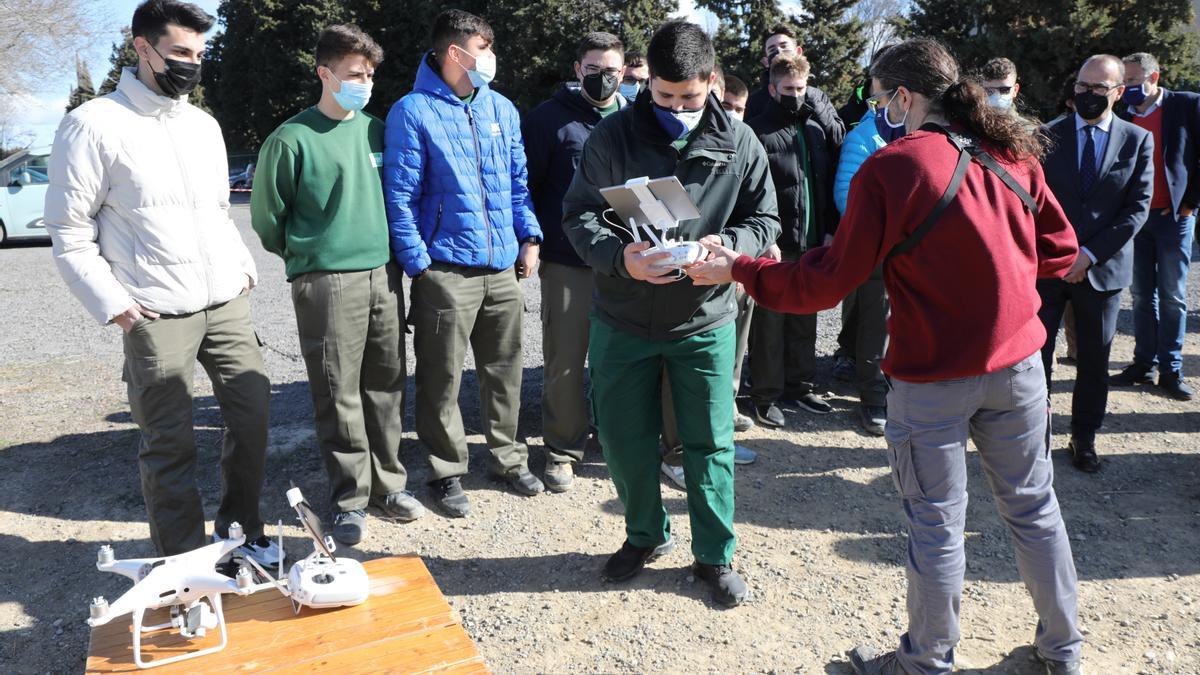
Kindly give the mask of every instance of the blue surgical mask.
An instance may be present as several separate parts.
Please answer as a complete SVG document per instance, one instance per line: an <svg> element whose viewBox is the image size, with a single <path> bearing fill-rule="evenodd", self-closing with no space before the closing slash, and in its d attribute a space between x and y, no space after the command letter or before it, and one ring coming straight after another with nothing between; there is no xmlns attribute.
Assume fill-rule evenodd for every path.
<svg viewBox="0 0 1200 675"><path fill-rule="evenodd" d="M1011 109L1013 104L1013 99L1011 94L1006 94L994 93L988 95L987 100L988 105L998 110L1007 111Z"/></svg>
<svg viewBox="0 0 1200 675"><path fill-rule="evenodd" d="M637 97L640 91L639 85L635 82L631 82L629 83L623 83L619 86L618 91L623 98L630 102L634 101Z"/></svg>
<svg viewBox="0 0 1200 675"><path fill-rule="evenodd" d="M890 143L906 135L905 123L909 112L906 110L902 119L899 123L893 125L888 116L888 112L891 102L895 101L894 96L883 109L876 112L875 119L875 123L877 131L885 143Z"/></svg>
<svg viewBox="0 0 1200 675"><path fill-rule="evenodd" d="M334 76L340 85L340 91L333 92L334 99L340 107L347 111L360 111L366 106L370 99L373 85L369 83L363 83L339 80Z"/></svg>
<svg viewBox="0 0 1200 675"><path fill-rule="evenodd" d="M686 110L676 111L654 104L654 113L660 124L669 136L674 139L682 138L697 127L704 113L704 107L694 110Z"/></svg>
<svg viewBox="0 0 1200 675"><path fill-rule="evenodd" d="M1136 107L1144 103L1149 96L1145 90L1146 81L1143 81L1143 83L1135 87L1126 87L1121 99L1127 106Z"/></svg>

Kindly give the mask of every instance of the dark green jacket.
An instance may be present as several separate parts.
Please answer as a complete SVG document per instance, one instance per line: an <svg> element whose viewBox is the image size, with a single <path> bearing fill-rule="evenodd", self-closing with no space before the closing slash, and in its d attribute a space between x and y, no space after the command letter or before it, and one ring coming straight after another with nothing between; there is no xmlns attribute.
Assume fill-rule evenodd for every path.
<svg viewBox="0 0 1200 675"><path fill-rule="evenodd" d="M733 321L736 315L733 286L694 286L689 278L662 286L632 279L624 267L623 250L630 236L610 226L601 216L608 206L598 189L643 176L654 178L676 175L696 204L702 217L680 223L680 238L695 241L708 234L719 234L728 246L750 256L760 256L779 236L780 228L774 188L764 150L749 127L728 117L712 95L706 103L706 114L682 151L676 150L654 116L650 94L640 96L634 104L598 123L584 146L577 171L563 202L563 230L582 259L593 269L596 280L595 311L599 318L617 329L651 340L672 340L696 335Z"/></svg>

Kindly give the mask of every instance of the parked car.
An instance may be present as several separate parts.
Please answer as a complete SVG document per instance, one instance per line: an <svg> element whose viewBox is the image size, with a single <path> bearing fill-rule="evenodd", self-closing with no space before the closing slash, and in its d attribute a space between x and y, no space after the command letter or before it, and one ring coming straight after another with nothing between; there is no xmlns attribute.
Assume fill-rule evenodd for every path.
<svg viewBox="0 0 1200 675"><path fill-rule="evenodd" d="M251 189L255 171L255 163L251 162L241 171L230 176L230 189Z"/></svg>
<svg viewBox="0 0 1200 675"><path fill-rule="evenodd" d="M48 152L24 150L0 161L0 182L4 187L0 195L0 245L9 240L28 239L40 239L48 237L43 218L44 203L48 185Z"/></svg>

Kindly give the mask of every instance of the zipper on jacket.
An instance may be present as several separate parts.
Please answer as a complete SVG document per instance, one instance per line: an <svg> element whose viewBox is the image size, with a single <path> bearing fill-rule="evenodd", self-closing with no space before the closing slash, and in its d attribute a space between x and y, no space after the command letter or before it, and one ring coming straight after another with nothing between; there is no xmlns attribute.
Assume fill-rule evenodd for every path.
<svg viewBox="0 0 1200 675"><path fill-rule="evenodd" d="M160 114L158 118L163 129L170 141L171 148L177 162L182 180L187 201L187 207L191 213L193 230L206 283L207 299L204 306L206 309L213 304L214 292L212 274L212 266L204 237L199 224L187 169L184 163L174 136L170 132L166 115Z"/></svg>
<svg viewBox="0 0 1200 675"><path fill-rule="evenodd" d="M444 203L439 203L435 224L428 241L426 243L427 247L432 246L433 243L440 229L442 222Z"/></svg>
<svg viewBox="0 0 1200 675"><path fill-rule="evenodd" d="M486 196L482 171L482 158L477 126L469 103L466 107L470 128L471 128L477 163L477 175L481 196L482 212L487 242L487 264L490 268L492 264L492 238L490 222L487 211Z"/></svg>

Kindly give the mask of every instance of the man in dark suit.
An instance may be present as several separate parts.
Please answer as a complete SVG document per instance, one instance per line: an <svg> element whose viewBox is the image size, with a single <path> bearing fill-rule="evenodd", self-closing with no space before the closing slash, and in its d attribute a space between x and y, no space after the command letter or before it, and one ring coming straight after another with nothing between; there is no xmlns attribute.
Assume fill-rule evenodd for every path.
<svg viewBox="0 0 1200 675"><path fill-rule="evenodd" d="M1049 336L1041 354L1049 381L1057 333L1066 302L1073 304L1076 320L1078 366L1072 402L1070 447L1075 467L1091 473L1100 469L1094 440L1104 418L1108 391L1107 369L1120 303L1120 291L1133 281L1133 237L1147 220L1153 180L1153 139L1150 133L1113 115L1112 106L1123 92L1124 66L1115 56L1101 55L1089 58L1079 72L1074 88L1076 113L1046 127L1053 148L1043 161L1046 179L1076 231L1081 253L1064 278L1037 281L1043 305L1039 314Z"/></svg>
<svg viewBox="0 0 1200 675"><path fill-rule="evenodd" d="M1168 91L1159 86L1159 64L1151 54L1135 53L1124 58L1125 71L1123 101L1127 107L1122 116L1152 134L1154 141L1154 180L1150 214L1146 226L1135 238L1132 288L1135 335L1134 362L1109 380L1111 384L1121 386L1152 383L1157 366L1159 388L1177 400L1192 400L1195 391L1183 381L1182 352L1186 329L1187 295L1186 291L1196 219L1195 211L1200 202L1200 97L1197 93Z"/></svg>

